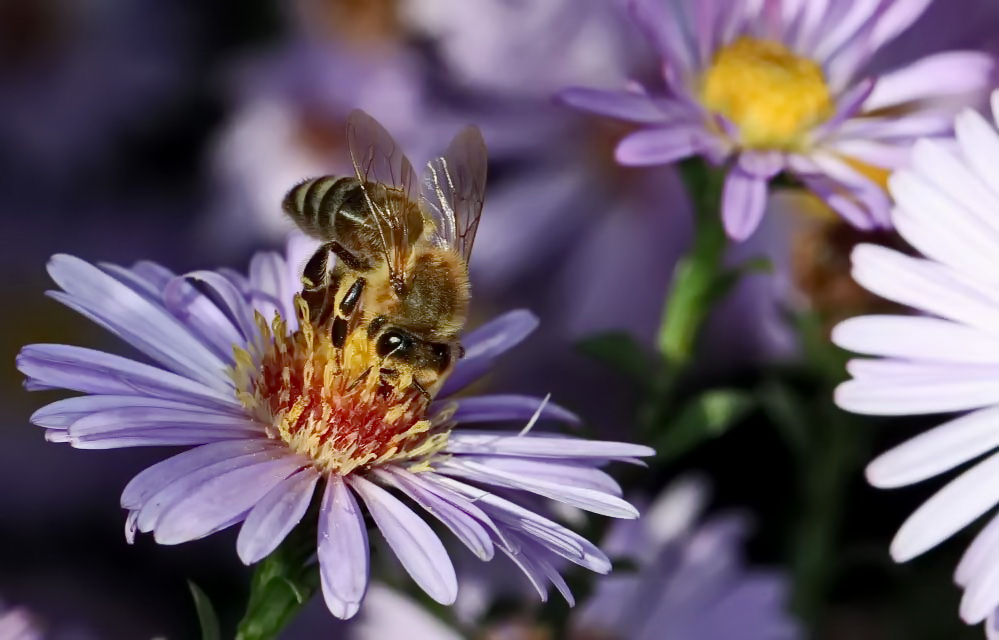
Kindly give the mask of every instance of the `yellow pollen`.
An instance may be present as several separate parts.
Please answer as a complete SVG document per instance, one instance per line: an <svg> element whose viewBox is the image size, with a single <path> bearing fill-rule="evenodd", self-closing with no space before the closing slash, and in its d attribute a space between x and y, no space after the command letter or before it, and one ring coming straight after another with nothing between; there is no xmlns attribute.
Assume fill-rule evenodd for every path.
<svg viewBox="0 0 999 640"><path fill-rule="evenodd" d="M236 364L230 373L242 403L257 419L269 425L268 436L283 441L294 451L311 459L315 467L325 473L345 475L359 469L367 469L391 462L408 464L413 471L429 468L430 460L446 446L451 426L450 412L443 411L432 421L425 416L430 400L413 389L406 379L390 385L381 378L379 363L363 326L353 326L341 350L333 346L329 322L320 327L309 322L307 304L296 298L299 329L290 334L284 320L278 315L270 327L259 314L256 321L262 337L263 352L256 358L244 349L235 348Z"/></svg>
<svg viewBox="0 0 999 640"><path fill-rule="evenodd" d="M702 78L701 99L706 108L727 118L739 128L739 139L734 142L748 148L792 151L808 145L808 131L831 116L834 111L834 105L821 68L816 62L796 55L779 42L741 37L717 52L713 62Z"/></svg>

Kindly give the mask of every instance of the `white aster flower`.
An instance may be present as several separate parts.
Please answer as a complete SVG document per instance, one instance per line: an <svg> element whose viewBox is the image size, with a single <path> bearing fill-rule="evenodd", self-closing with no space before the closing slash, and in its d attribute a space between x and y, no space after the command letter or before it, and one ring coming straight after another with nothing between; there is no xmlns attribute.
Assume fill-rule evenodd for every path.
<svg viewBox="0 0 999 640"><path fill-rule="evenodd" d="M837 388L836 403L849 411L874 415L910 415L955 413L959 415L881 455L866 470L871 484L886 489L915 483L977 460L919 508L903 525L890 547L893 558L901 563L922 554L972 523L999 504L999 372L999 210L999 134L984 118L969 109L956 118L957 149L926 139L915 145L912 168L894 174L889 184L896 203L892 221L903 238L924 257L913 257L882 247L860 244L853 253L853 277L869 291L917 311L917 315L871 315L846 320L833 330L834 343L853 351L881 358L852 360L847 368L853 379ZM957 568L954 581L965 590L959 614L968 624L988 620L989 638L999 638L995 615L999 602L999 517L994 516L971 544ZM992 95L993 114L999 115L999 94Z"/></svg>

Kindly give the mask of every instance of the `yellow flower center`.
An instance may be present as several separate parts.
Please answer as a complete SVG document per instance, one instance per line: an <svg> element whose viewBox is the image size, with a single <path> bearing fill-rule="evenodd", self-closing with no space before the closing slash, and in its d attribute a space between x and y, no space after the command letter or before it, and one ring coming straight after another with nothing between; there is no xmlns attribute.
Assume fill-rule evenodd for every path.
<svg viewBox="0 0 999 640"><path fill-rule="evenodd" d="M406 383L391 385L382 379L379 363L363 326L354 327L341 350L333 346L329 322L321 326L310 323L307 305L298 297L296 301L300 328L291 334L280 315L269 325L258 315L257 322L265 347L258 367L248 351L236 347L236 365L231 372L241 402L259 420L270 426L267 436L282 439L293 451L311 458L316 468L324 472L345 475L360 468L370 468L390 462L410 463L412 471L427 468L431 457L446 446L451 426L449 411L440 412L432 421L425 416L429 400Z"/></svg>
<svg viewBox="0 0 999 640"><path fill-rule="evenodd" d="M702 78L701 100L708 109L731 120L739 128L739 144L747 148L782 150L795 150L807 145L809 131L832 115L834 105L821 68L816 62L796 55L779 42L741 37L717 52L713 62Z"/></svg>

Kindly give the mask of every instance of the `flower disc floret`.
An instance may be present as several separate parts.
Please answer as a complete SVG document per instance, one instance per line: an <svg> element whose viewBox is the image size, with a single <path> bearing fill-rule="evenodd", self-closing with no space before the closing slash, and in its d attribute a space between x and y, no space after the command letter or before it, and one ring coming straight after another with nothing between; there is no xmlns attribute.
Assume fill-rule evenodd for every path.
<svg viewBox="0 0 999 640"><path fill-rule="evenodd" d="M310 321L307 307L301 298L295 298L299 329L291 332L278 314L269 326L260 315L256 322L266 348L258 364L248 351L237 346L232 374L240 401L246 409L265 425L268 436L281 439L294 451L311 459L316 467L325 473L348 474L359 468L369 469L390 462L425 462L446 447L450 425L444 412L432 420L425 416L430 401L411 387L386 384L380 376L378 358L373 355L364 326L358 326L348 337L342 349L334 348L328 326L316 326Z"/></svg>

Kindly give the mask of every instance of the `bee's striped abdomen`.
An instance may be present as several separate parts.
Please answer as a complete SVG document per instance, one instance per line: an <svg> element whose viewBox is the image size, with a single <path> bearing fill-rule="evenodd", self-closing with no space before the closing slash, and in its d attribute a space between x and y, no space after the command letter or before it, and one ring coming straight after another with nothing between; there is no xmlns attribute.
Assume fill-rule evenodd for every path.
<svg viewBox="0 0 999 640"><path fill-rule="evenodd" d="M358 185L355 177L323 176L306 180L292 188L283 199L282 208L303 232L322 240L332 240L333 236L335 217L343 205L345 200Z"/></svg>

